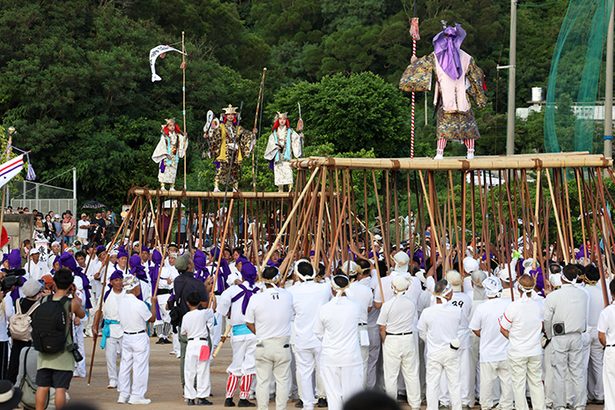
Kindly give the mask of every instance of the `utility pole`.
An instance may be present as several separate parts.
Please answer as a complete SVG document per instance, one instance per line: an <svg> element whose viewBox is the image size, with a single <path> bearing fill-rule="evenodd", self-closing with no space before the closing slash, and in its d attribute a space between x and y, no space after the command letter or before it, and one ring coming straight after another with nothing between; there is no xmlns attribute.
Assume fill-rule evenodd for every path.
<svg viewBox="0 0 615 410"><path fill-rule="evenodd" d="M515 102L516 98L516 32L517 10L517 0L511 0L510 29L509 58L508 107L506 145L506 155L514 155L515 124L516 106Z"/></svg>
<svg viewBox="0 0 615 410"><path fill-rule="evenodd" d="M613 120L612 109L613 111L613 60L614 26L614 6L611 5L607 36L606 59L605 92L604 117L604 155L607 159L612 158Z"/></svg>

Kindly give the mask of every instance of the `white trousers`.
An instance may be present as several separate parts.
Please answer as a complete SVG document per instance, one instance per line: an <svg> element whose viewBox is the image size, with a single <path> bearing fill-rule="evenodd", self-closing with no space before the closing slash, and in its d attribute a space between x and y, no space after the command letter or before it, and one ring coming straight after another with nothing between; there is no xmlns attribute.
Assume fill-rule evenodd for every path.
<svg viewBox="0 0 615 410"><path fill-rule="evenodd" d="M589 328L588 332L590 336L589 359L588 368L588 385L587 389L588 393L588 398L591 400L604 400L603 371L603 361L604 351L598 339L598 332L596 328Z"/></svg>
<svg viewBox="0 0 615 410"><path fill-rule="evenodd" d="M232 354L232 361L226 370L229 373L239 377L256 373L255 355L257 340L253 334L248 335L234 336L231 337Z"/></svg>
<svg viewBox="0 0 615 410"><path fill-rule="evenodd" d="M474 405L475 397L475 385L476 369L472 359L472 352L471 347L463 348L459 348L459 372L460 390L462 405L471 407ZM448 387L447 382L445 377L441 377L440 388L440 401L445 404L449 403Z"/></svg>
<svg viewBox="0 0 615 410"><path fill-rule="evenodd" d="M303 401L303 410L313 410L315 402L315 392L313 378L316 369L316 365L319 359L320 351L320 347L314 347L316 348L299 349L295 348L294 353L296 368L296 377L301 400Z"/></svg>
<svg viewBox="0 0 615 410"><path fill-rule="evenodd" d="M553 373L553 407L556 408L566 407L567 402L566 387L567 374L570 373L571 392L574 396L573 408L585 407L587 399L587 368L583 366L583 336L579 333L574 333L558 336L554 336L551 341L551 345L553 345L552 359Z"/></svg>
<svg viewBox="0 0 615 410"><path fill-rule="evenodd" d="M107 368L109 383L110 386L117 387L118 385L118 371L117 360L121 353L122 347L122 338L108 337L106 340L105 353Z"/></svg>
<svg viewBox="0 0 615 410"><path fill-rule="evenodd" d="M74 341L77 345L79 350L83 357L83 360L75 364L74 375L84 378L86 377L86 355L84 343L84 326L82 321L78 326L73 326L73 331Z"/></svg>
<svg viewBox="0 0 615 410"><path fill-rule="evenodd" d="M259 341L256 347L256 377L257 381L256 390L256 394L257 406L259 410L267 410L269 401L269 385L274 378L276 385L276 410L283 410L287 408L291 378L291 371L290 367L291 357L289 337L282 337L280 338L272 338Z"/></svg>
<svg viewBox="0 0 615 410"><path fill-rule="evenodd" d="M513 391L511 383L511 377L508 360L494 362L484 362L480 363L480 372L481 376L480 383L480 405L482 410L488 410L492 408L494 404L498 403L501 410L513 410ZM494 394L494 388L499 380L500 395L499 398Z"/></svg>
<svg viewBox="0 0 615 410"><path fill-rule="evenodd" d="M118 388L121 398L130 399L143 399L147 390L149 371L149 358L150 348L149 339L146 333L141 333L134 335L124 334L122 338L122 349L119 376L119 383Z"/></svg>
<svg viewBox="0 0 615 410"><path fill-rule="evenodd" d="M449 346L434 352L429 351L427 355L426 372L426 390L427 410L437 410L439 406L440 384L440 380L443 373L446 375L452 410L461 410L461 399L459 375L459 354L457 350L453 350Z"/></svg>
<svg viewBox="0 0 615 410"><path fill-rule="evenodd" d="M615 410L615 347L607 347L604 352L603 364L604 362L603 371L604 393L604 410Z"/></svg>
<svg viewBox="0 0 615 410"><path fill-rule="evenodd" d="M529 410L526 398L526 381L528 383L533 410L546 410L545 397L542 382L542 369L541 356L523 357L510 357L509 355L508 360L510 371L516 410Z"/></svg>
<svg viewBox="0 0 615 410"><path fill-rule="evenodd" d="M184 367L184 398L188 399L205 398L210 396L211 387L210 378L210 360L199 361L201 348L207 345L207 341L191 340L187 343Z"/></svg>
<svg viewBox="0 0 615 410"><path fill-rule="evenodd" d="M358 392L362 390L362 383L360 383L363 373L363 368L362 364L352 366L340 367L331 366L331 363L323 363L321 358L321 364L320 371L326 394L329 410L342 410L344 402Z"/></svg>
<svg viewBox="0 0 615 410"><path fill-rule="evenodd" d="M409 405L414 409L420 408L421 402L419 371L419 363L418 344L414 334L407 335L387 335L383 347L384 382L387 394L395 400L397 396L398 376L401 370L404 382Z"/></svg>

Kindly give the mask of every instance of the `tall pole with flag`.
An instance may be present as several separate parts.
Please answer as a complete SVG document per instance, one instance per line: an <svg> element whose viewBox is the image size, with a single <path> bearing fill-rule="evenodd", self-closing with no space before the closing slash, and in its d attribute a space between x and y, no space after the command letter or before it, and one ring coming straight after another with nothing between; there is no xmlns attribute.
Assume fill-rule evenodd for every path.
<svg viewBox="0 0 615 410"><path fill-rule="evenodd" d="M183 130L185 138L187 143L188 136L186 126L186 63L185 40L185 34L182 30L182 62L181 66L182 70L182 104L183 126ZM186 176L187 174L187 152L184 155L184 185L183 183L184 192L187 188Z"/></svg>
<svg viewBox="0 0 615 410"><path fill-rule="evenodd" d="M0 168L0 175L5 171L7 171L6 175L7 179L6 182L16 175L23 167L23 155L21 155L17 158L17 162L14 164L10 164L9 161L12 143L12 138L16 131L14 127L9 127L7 130L7 144L4 156L5 162ZM5 204L8 186L7 187L5 183L0 186L4 185L2 192L2 196L0 212L0 237L4 231L3 221L4 217ZM19 167L18 168L16 173L15 170L15 166Z"/></svg>
<svg viewBox="0 0 615 410"><path fill-rule="evenodd" d="M412 17L410 20L410 34L412 38L412 59L416 58L417 41L420 40L419 27L419 17ZM411 130L410 153L410 159L414 158L414 152L415 130L415 93L416 92L412 91L411 96ZM416 14L416 10L414 10L415 16Z"/></svg>

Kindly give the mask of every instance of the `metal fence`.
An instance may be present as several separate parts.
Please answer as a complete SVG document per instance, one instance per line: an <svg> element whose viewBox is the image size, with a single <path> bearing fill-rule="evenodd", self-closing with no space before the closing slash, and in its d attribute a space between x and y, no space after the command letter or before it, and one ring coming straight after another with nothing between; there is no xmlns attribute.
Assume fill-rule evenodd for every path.
<svg viewBox="0 0 615 410"><path fill-rule="evenodd" d="M45 214L51 211L60 214L67 210L71 210L76 216L77 204L76 193L74 189L65 188L42 183L24 181L13 181L9 186L9 203L15 212L19 208L27 208L31 211L35 209Z"/></svg>

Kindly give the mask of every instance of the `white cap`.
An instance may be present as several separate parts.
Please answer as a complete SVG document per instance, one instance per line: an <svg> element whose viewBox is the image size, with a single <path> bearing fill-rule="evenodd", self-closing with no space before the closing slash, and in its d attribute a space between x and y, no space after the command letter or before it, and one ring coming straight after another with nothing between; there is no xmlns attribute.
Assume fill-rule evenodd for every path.
<svg viewBox="0 0 615 410"><path fill-rule="evenodd" d="M54 246L61 246L59 242L57 241L55 241L51 243L52 248Z"/></svg>
<svg viewBox="0 0 615 410"><path fill-rule="evenodd" d="M410 260L409 256L406 252L400 251L393 256L393 258L395 262L395 270L399 272L406 272L408 271L408 267Z"/></svg>
<svg viewBox="0 0 615 410"><path fill-rule="evenodd" d="M460 273L455 270L451 270L446 273L446 279L453 289L453 291L457 291L457 292L461 291L462 279Z"/></svg>
<svg viewBox="0 0 615 410"><path fill-rule="evenodd" d="M137 277L131 274L128 274L123 276L123 288L125 291L129 291L135 288L140 285L139 280Z"/></svg>
<svg viewBox="0 0 615 410"><path fill-rule="evenodd" d="M517 275L516 271L513 266L506 265L499 269L497 273L497 275L502 282L510 283L511 277L513 282L517 279Z"/></svg>
<svg viewBox="0 0 615 410"><path fill-rule="evenodd" d="M561 277L562 277L561 273L559 273L553 274L553 273L549 275L549 281L553 287L561 287L562 285L562 281Z"/></svg>
<svg viewBox="0 0 615 410"><path fill-rule="evenodd" d="M391 285L394 292L395 294L404 292L409 288L410 284L410 282L403 276L395 276L392 280Z"/></svg>
<svg viewBox="0 0 615 410"><path fill-rule="evenodd" d="M349 260L342 264L341 269L343 273L350 277L355 277L361 273L362 273L362 270L358 264L353 261Z"/></svg>
<svg viewBox="0 0 615 410"><path fill-rule="evenodd" d="M228 286L230 286L234 285L236 280L242 280L242 278L241 274L237 271L232 271L228 276L226 282Z"/></svg>
<svg viewBox="0 0 615 410"><path fill-rule="evenodd" d="M40 254L40 251L36 248L32 248L29 252L29 256L34 256L32 255Z"/></svg>
<svg viewBox="0 0 615 410"><path fill-rule="evenodd" d="M463 268L465 272L469 274L479 269L479 261L475 259L471 256L466 256L463 260Z"/></svg>
<svg viewBox="0 0 615 410"><path fill-rule="evenodd" d="M471 273L471 277L473 285L475 286L482 287L483 285L483 281L488 277L487 273L481 270L476 270Z"/></svg>
<svg viewBox="0 0 615 410"><path fill-rule="evenodd" d="M490 276L485 279L482 283L486 296L490 298L497 297L501 293L503 288L501 281L498 277L494 276Z"/></svg>
<svg viewBox="0 0 615 410"><path fill-rule="evenodd" d="M415 275L422 283L425 283L426 281L425 273L426 273L424 269L421 269L417 271Z"/></svg>

